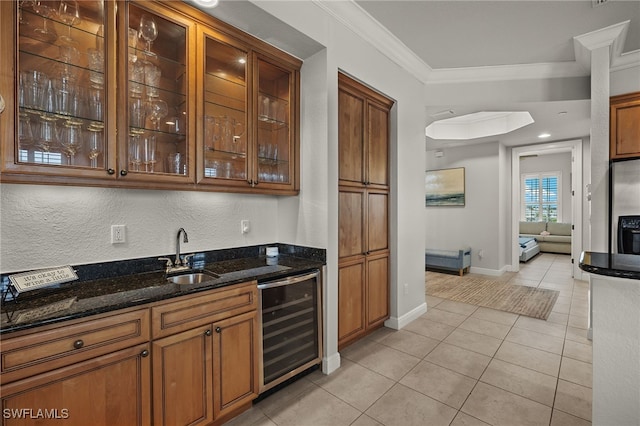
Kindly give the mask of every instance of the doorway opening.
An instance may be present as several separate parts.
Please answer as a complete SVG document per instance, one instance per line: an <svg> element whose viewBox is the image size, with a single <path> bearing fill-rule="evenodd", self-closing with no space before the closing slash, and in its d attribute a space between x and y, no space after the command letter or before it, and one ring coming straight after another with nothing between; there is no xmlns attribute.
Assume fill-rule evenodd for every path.
<svg viewBox="0 0 640 426"><path fill-rule="evenodd" d="M570 205L570 212L564 211L562 215L562 222L570 221L572 226L571 241L572 276L577 279L582 279L582 272L578 266L579 257L582 250L582 223L583 213L582 190L582 159L583 153L582 140L569 140L571 141L556 142L518 147L512 149L512 232L511 245L512 249L511 260L511 270L517 273L520 269L518 236L519 238L519 223L522 219L521 215L522 201L521 159L528 157L564 153L570 153L571 169L570 175L562 178L569 179L570 185L567 185L570 194L570 201L564 204Z"/></svg>

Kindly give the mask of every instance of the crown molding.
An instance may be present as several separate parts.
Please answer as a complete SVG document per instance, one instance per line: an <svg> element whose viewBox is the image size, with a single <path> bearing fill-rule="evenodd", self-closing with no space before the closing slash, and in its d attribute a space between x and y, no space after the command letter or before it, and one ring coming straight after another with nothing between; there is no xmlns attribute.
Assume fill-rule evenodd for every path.
<svg viewBox="0 0 640 426"><path fill-rule="evenodd" d="M588 70L584 70L580 65L572 61L573 62L542 63L509 65L476 67L452 68L434 69L425 84L438 84L472 82L482 82L512 80L521 80L547 78L560 78L589 76Z"/></svg>
<svg viewBox="0 0 640 426"><path fill-rule="evenodd" d="M590 61L591 51L600 47L611 46L611 70L614 71L632 67L640 66L640 50L623 54L622 51L630 20L582 35L574 37L575 61L476 67L446 68L433 69L385 27L381 24L353 0L311 0L315 4L373 46L392 61L426 84L436 84L552 78L582 77L590 75L591 71Z"/></svg>
<svg viewBox="0 0 640 426"><path fill-rule="evenodd" d="M431 67L427 64L385 27L376 20L353 0L345 1L319 0L311 0L317 5L356 34L373 46L395 63L408 71L421 81L427 81L432 70Z"/></svg>

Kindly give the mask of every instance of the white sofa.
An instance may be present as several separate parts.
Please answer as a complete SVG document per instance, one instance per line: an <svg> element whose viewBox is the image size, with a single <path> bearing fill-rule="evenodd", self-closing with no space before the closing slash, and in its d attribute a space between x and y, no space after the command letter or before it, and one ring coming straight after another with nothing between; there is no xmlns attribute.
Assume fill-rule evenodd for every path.
<svg viewBox="0 0 640 426"><path fill-rule="evenodd" d="M519 233L521 237L534 237L538 243L541 252L571 254L571 223L541 222L520 222L519 228ZM544 235L543 232L548 233L548 235Z"/></svg>

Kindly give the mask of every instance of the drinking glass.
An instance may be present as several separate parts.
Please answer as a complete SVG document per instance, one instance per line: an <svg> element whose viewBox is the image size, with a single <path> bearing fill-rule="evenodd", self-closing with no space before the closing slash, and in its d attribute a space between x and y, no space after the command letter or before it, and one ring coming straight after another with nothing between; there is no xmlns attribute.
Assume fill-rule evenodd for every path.
<svg viewBox="0 0 640 426"><path fill-rule="evenodd" d="M89 132L88 143L88 155L90 162L90 167L97 168L98 166L97 162L98 158L103 151L103 129L98 127L88 126L87 131Z"/></svg>
<svg viewBox="0 0 640 426"><path fill-rule="evenodd" d="M140 165L142 162L142 152L140 138L140 134L131 134L129 140L129 162L131 166L134 171L140 171Z"/></svg>
<svg viewBox="0 0 640 426"><path fill-rule="evenodd" d="M158 89L161 75L161 71L159 67L148 61L144 61L144 81L146 86L147 94L147 98L155 98L159 96L159 91Z"/></svg>
<svg viewBox="0 0 640 426"><path fill-rule="evenodd" d="M128 30L128 41L129 53L128 57L130 62L136 62L137 60L137 56L135 50L137 49L138 41L138 33L139 32L134 29L130 28Z"/></svg>
<svg viewBox="0 0 640 426"><path fill-rule="evenodd" d="M53 148L59 145L58 131L56 124L57 118L46 116L40 116L40 125L38 135L35 142L35 146L43 152L43 162L48 163L50 162L49 153Z"/></svg>
<svg viewBox="0 0 640 426"><path fill-rule="evenodd" d="M151 52L151 43L157 38L158 32L158 28L156 23L153 17L149 15L144 14L140 19L139 32L139 36L143 38L147 43L147 48L144 54L151 56L155 56L155 54Z"/></svg>
<svg viewBox="0 0 640 426"><path fill-rule="evenodd" d="M60 114L67 115L71 114L71 109L76 87L76 80L75 76L62 74L52 82L55 92L55 112Z"/></svg>
<svg viewBox="0 0 640 426"><path fill-rule="evenodd" d="M44 93L48 79L47 75L39 71L33 70L31 71L27 71L25 93L25 98L24 103L27 108L41 109L43 101Z"/></svg>
<svg viewBox="0 0 640 426"><path fill-rule="evenodd" d="M74 0L61 0L58 11L58 15L61 21L68 25L68 35L59 36L61 40L67 42L72 42L73 40L71 37L71 27L80 23L81 21L79 6L78 1Z"/></svg>
<svg viewBox="0 0 640 426"><path fill-rule="evenodd" d="M152 173L154 172L154 168L156 161L156 153L157 141L155 135L149 135L144 139L143 156L143 162L145 165L145 171Z"/></svg>
<svg viewBox="0 0 640 426"><path fill-rule="evenodd" d="M132 97L130 103L130 126L137 128L145 128L146 106L144 101L140 98Z"/></svg>
<svg viewBox="0 0 640 426"><path fill-rule="evenodd" d="M56 110L56 99L55 92L52 81L49 79L47 79L44 90L42 99L42 103L39 108L47 112L54 113Z"/></svg>
<svg viewBox="0 0 640 426"><path fill-rule="evenodd" d="M142 97L145 79L145 71L144 64L136 59L137 60L132 61L130 60L128 64L128 69L130 81L129 84L130 95L133 97Z"/></svg>
<svg viewBox="0 0 640 426"><path fill-rule="evenodd" d="M216 146L219 144L220 136L220 125L219 120L212 116L205 116L205 139L204 143L205 145L205 149L210 151L214 151Z"/></svg>
<svg viewBox="0 0 640 426"><path fill-rule="evenodd" d="M98 122L102 124L104 112L104 96L103 89L94 87L89 89L89 99L88 103L89 113L89 118ZM95 122L94 125L98 125Z"/></svg>
<svg viewBox="0 0 640 426"><path fill-rule="evenodd" d="M183 174L182 163L182 158L181 153L177 152L178 153L172 153L168 154L167 161L167 172L175 174Z"/></svg>
<svg viewBox="0 0 640 426"><path fill-rule="evenodd" d="M89 60L90 76L89 78L91 82L93 87L103 87L104 81L104 55L102 51L98 49L90 48L87 50Z"/></svg>
<svg viewBox="0 0 640 426"><path fill-rule="evenodd" d="M33 147L34 143L34 138L29 115L25 113L19 113L18 139L19 145L19 149L24 150L28 150Z"/></svg>
<svg viewBox="0 0 640 426"><path fill-rule="evenodd" d="M67 157L69 165L74 165L75 161L75 154L81 150L83 138L82 131L82 123L72 121L68 121L64 123L60 133L60 139L59 141L63 151Z"/></svg>

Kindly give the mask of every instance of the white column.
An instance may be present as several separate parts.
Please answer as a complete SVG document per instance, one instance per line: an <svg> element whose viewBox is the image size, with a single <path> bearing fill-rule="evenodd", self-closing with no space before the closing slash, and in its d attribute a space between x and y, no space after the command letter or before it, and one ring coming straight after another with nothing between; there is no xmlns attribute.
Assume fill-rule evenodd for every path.
<svg viewBox="0 0 640 426"><path fill-rule="evenodd" d="M610 55L610 46L605 46L592 50L591 57L591 194L590 216L591 234L591 240L590 251L601 252L608 252L608 176L609 154L609 131Z"/></svg>

